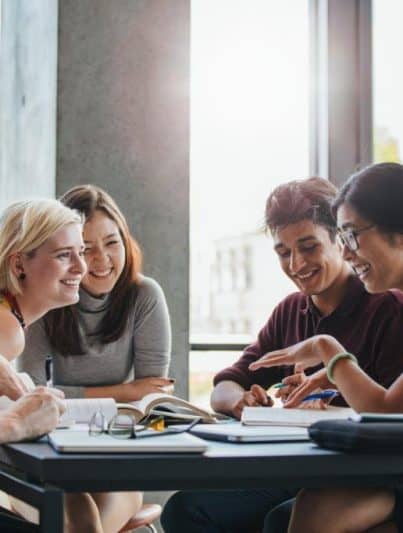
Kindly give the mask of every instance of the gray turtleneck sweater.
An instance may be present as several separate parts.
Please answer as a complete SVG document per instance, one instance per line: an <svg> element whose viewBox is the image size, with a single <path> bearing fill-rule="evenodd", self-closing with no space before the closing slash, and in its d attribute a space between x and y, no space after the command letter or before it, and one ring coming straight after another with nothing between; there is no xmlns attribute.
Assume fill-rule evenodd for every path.
<svg viewBox="0 0 403 533"><path fill-rule="evenodd" d="M108 344L103 344L92 338L88 338L87 334L95 331L106 311L108 295L97 299L80 289L80 301L78 305L80 313L80 329L83 347L86 353L82 355L60 355L53 350L45 333L43 319L31 325L26 333L26 346L17 363L18 369L29 373L36 384L41 385L46 384L45 359L48 354L53 354L53 384L65 392L66 397L73 398L84 397L84 386L100 386L120 384L128 380L149 377L162 377L167 375L170 360L171 340L170 320L164 295L162 289L153 279L142 276L137 297L126 330L118 340Z"/></svg>

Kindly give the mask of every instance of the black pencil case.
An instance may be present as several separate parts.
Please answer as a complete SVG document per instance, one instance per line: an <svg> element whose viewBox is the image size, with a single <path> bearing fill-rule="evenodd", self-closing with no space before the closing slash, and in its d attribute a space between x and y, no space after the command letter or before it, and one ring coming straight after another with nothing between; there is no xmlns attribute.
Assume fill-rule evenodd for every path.
<svg viewBox="0 0 403 533"><path fill-rule="evenodd" d="M336 450L358 452L382 452L387 451L403 453L403 422L359 422L348 420L324 420L312 424L309 428L309 435L312 440L321 447Z"/></svg>

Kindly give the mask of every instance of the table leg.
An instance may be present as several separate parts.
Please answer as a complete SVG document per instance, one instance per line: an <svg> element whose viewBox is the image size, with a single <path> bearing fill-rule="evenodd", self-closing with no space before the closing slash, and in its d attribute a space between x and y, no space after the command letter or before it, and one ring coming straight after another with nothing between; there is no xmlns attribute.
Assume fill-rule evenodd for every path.
<svg viewBox="0 0 403 533"><path fill-rule="evenodd" d="M51 487L45 485L42 503L40 510L40 529L41 533L63 533L63 491L53 486Z"/></svg>

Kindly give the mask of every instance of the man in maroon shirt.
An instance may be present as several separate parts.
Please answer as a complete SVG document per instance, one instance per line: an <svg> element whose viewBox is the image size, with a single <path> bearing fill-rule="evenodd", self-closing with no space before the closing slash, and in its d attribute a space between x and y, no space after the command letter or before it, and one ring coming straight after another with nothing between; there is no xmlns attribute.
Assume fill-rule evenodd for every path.
<svg viewBox="0 0 403 533"><path fill-rule="evenodd" d="M245 405L270 405L265 389L280 380L306 379L306 392L319 387L334 387L327 381L325 371L319 367L310 370L311 374L305 378L286 378L295 374L293 366L262 369L252 373L248 368L249 364L271 351L285 347L320 333L332 335L357 357L361 367L372 377L387 388L403 370L403 295L397 291L370 295L342 257L336 238L336 224L331 211L331 204L337 192L329 181L318 178L311 178L306 180L296 180L277 187L268 198L266 206L266 225L272 236L283 272L295 283L299 291L288 296L276 307L265 326L260 331L256 342L246 348L240 359L233 365L215 376L211 403L214 409L239 418ZM173 496L164 510L162 521L166 533L173 531L212 532L236 532L261 530L265 515L271 508L292 496L296 492L275 488L255 491L180 492ZM287 394L290 389L284 388L282 393Z"/></svg>

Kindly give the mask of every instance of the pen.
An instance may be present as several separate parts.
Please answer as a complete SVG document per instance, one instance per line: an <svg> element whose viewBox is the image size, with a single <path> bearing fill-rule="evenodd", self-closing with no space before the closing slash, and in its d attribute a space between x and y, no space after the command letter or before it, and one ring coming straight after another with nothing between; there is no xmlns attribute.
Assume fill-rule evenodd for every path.
<svg viewBox="0 0 403 533"><path fill-rule="evenodd" d="M301 400L302 402L319 399L330 399L338 395L339 393L337 390L333 389L326 389L328 390L324 390L321 392L311 394L305 397Z"/></svg>
<svg viewBox="0 0 403 533"><path fill-rule="evenodd" d="M52 355L47 355L46 357L45 364L46 382L46 386L48 387L52 387L53 385L53 364Z"/></svg>
<svg viewBox="0 0 403 533"><path fill-rule="evenodd" d="M283 383L278 383L272 386L274 387L272 388L279 389L286 387L287 385Z"/></svg>

